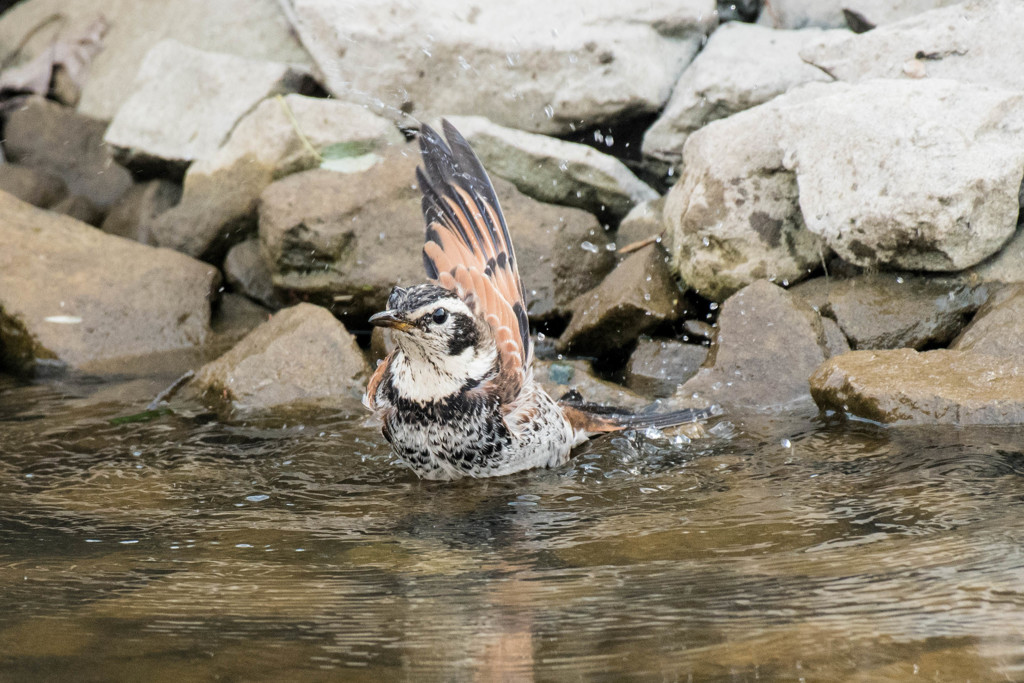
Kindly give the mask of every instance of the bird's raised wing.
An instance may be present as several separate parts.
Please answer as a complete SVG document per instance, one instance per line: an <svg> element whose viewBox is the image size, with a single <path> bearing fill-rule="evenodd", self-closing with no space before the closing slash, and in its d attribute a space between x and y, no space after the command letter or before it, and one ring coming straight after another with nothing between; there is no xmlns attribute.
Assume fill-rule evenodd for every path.
<svg viewBox="0 0 1024 683"><path fill-rule="evenodd" d="M519 394L532 360L532 351L524 290L518 271L513 245L494 189L482 165L463 136L447 121L441 121L447 143L428 125L423 125L419 136L424 168L417 168L417 179L423 194L422 207L427 226L423 258L428 276L442 286L452 290L489 324L494 336L500 360L500 369L496 387L507 404Z"/></svg>

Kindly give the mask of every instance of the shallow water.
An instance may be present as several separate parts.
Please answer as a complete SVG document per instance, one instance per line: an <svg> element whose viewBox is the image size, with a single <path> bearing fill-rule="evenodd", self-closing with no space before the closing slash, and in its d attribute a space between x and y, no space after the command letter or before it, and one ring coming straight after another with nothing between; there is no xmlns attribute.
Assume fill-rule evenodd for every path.
<svg viewBox="0 0 1024 683"><path fill-rule="evenodd" d="M113 381L58 379L29 385L0 381L0 680L622 680L903 680L1024 680L1024 456L1020 429L884 429L868 424L795 416L715 418L708 437L686 444L655 436L621 436L593 442L567 467L490 481L422 484L397 466L356 404L333 411L227 422L194 405L144 422L111 422L140 411L170 380L164 376Z"/></svg>

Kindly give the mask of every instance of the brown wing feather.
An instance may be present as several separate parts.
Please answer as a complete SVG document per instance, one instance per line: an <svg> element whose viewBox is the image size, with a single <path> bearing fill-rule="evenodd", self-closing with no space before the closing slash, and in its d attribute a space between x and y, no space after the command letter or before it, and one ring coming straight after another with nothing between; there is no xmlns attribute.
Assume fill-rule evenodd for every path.
<svg viewBox="0 0 1024 683"><path fill-rule="evenodd" d="M493 187L484 169L466 141L450 123L442 121L447 143L428 125L422 126L420 141L424 167L417 170L417 178L423 193L422 207L427 226L423 257L428 276L442 286L453 290L487 322L493 332L501 363L497 387L507 401L514 399L522 386L532 358L524 289L518 271L513 245Z"/></svg>
<svg viewBox="0 0 1024 683"><path fill-rule="evenodd" d="M391 361L392 356L388 355L378 366L372 375L367 385L366 392L363 398L363 402L366 407L372 410L376 409L375 399L377 390L381 382L387 373L387 368Z"/></svg>

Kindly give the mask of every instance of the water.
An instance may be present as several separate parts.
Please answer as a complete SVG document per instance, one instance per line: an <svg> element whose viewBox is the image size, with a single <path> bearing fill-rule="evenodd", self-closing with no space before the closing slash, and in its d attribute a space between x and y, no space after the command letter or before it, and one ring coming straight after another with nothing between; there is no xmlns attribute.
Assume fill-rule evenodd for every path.
<svg viewBox="0 0 1024 683"><path fill-rule="evenodd" d="M54 380L28 385L0 379L0 672L0 680L255 680L623 680L844 680L1023 680L1024 674L1024 460L1019 429L888 429L809 417L719 417L712 435L687 444L668 435L619 436L591 443L568 467L496 480L447 484L419 482L397 466L358 406L254 420L223 421L195 406L145 422L111 423L111 419L139 412L173 375L114 380Z"/></svg>

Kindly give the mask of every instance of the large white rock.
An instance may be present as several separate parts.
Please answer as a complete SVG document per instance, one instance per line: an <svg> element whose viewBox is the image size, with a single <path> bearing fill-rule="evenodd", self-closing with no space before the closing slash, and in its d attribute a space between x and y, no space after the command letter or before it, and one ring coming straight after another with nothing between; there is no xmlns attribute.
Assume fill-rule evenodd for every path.
<svg viewBox="0 0 1024 683"><path fill-rule="evenodd" d="M930 80L874 80L853 86L838 83L827 86L832 93L790 109L782 119L781 145L787 151L786 166L796 171L801 209L808 229L824 238L827 244L846 260L862 266L938 271L962 270L997 252L1015 230L1024 165L1024 93L984 88L953 81Z"/></svg>
<svg viewBox="0 0 1024 683"><path fill-rule="evenodd" d="M296 90L302 86L305 75L284 63L245 59L234 55L202 51L173 40L166 40L155 45L145 57L132 87L132 94L119 110L105 133L105 141L123 150L128 161L136 164L165 163L182 166L194 160L212 156L241 117L269 95Z"/></svg>
<svg viewBox="0 0 1024 683"><path fill-rule="evenodd" d="M832 80L825 73L800 59L798 52L808 41L822 37L823 32L816 29L794 31L778 30L737 22L730 22L715 31L702 51L683 73L665 110L644 136L643 155L674 164L681 160L683 144L690 134L713 120L720 119L765 102L804 82Z"/></svg>
<svg viewBox="0 0 1024 683"><path fill-rule="evenodd" d="M255 229L257 200L265 187L278 178L319 165L324 155L362 157L392 145L404 145L404 138L391 122L356 104L292 94L280 98L267 98L239 121L224 144L211 155L192 164L185 175L183 197L177 206L153 219L147 230L155 244L172 248L194 256L212 256L224 251L237 233Z"/></svg>
<svg viewBox="0 0 1024 683"><path fill-rule="evenodd" d="M822 87L799 89L770 102L710 124L692 134L685 145L681 177L667 195L663 219L667 229L673 265L686 284L705 297L719 302L758 279L770 279L785 285L803 278L821 262L826 252L819 237L806 230L799 208L795 175L784 167L778 135L786 108L826 90Z"/></svg>
<svg viewBox="0 0 1024 683"><path fill-rule="evenodd" d="M659 196L656 191L639 179L619 160L585 145L500 126L482 117L451 116L447 118L468 140L489 172L512 182L525 194L543 202L582 208L596 214L608 213L621 218L637 203L655 199Z"/></svg>
<svg viewBox="0 0 1024 683"><path fill-rule="evenodd" d="M400 0L290 0L301 39L323 73L328 90L337 97L369 102L400 120L405 113L426 121L440 114L483 115L497 123L535 132L566 133L578 127L606 123L657 111L664 105L678 76L697 51L704 36L717 23L714 0L653 0L640 4L578 0L547 2L524 0L469 4L456 0L414 4Z"/></svg>
<svg viewBox="0 0 1024 683"><path fill-rule="evenodd" d="M847 21L843 13L844 9L854 13L873 25L887 24L921 12L956 3L961 0L771 0L763 9L758 20L759 24L776 28L795 29L813 26L838 28L847 26Z"/></svg>
<svg viewBox="0 0 1024 683"><path fill-rule="evenodd" d="M853 81L875 78L945 78L961 80L974 84L1024 90L1024 4L1019 0L974 0L969 2L928 12L842 40L824 40L816 44L810 44L801 51L802 57L840 80Z"/></svg>
<svg viewBox="0 0 1024 683"><path fill-rule="evenodd" d="M17 51L17 63L23 63L49 49L60 35L74 35L101 15L109 22L109 29L102 39L102 49L91 63L78 106L80 112L109 122L131 92L128 88L147 52L160 40L171 38L203 50L228 53L250 58L311 66L311 60L294 35L277 0L174 0L168 3L139 0L24 0L0 15L0 60L7 66Z"/></svg>

